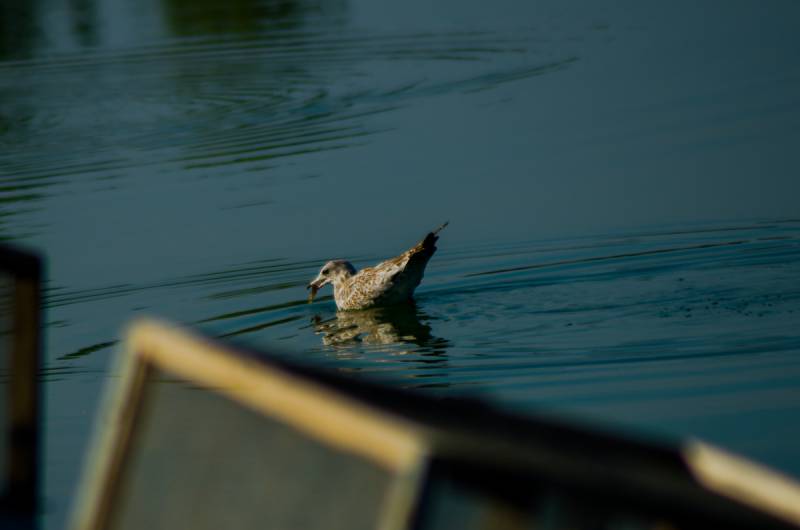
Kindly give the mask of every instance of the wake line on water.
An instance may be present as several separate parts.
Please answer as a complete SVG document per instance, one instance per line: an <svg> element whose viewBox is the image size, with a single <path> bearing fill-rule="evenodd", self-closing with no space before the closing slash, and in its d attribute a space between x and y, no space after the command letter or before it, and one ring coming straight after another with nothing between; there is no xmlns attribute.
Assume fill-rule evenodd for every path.
<svg viewBox="0 0 800 530"><path fill-rule="evenodd" d="M464 277L471 277L498 274L543 268L601 261L610 261L620 259L678 252L713 248L740 245L750 242L750 240L738 240L719 243L711 243L696 245L643 251L617 254L606 256L599 256L569 260L564 260L513 267L492 270L465 274Z"/></svg>

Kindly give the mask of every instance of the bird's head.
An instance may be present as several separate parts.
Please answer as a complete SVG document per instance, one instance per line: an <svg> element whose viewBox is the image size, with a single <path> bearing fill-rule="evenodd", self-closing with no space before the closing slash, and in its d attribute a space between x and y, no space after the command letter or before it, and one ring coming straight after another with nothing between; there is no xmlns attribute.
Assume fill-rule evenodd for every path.
<svg viewBox="0 0 800 530"><path fill-rule="evenodd" d="M328 262L323 266L315 279L307 285L307 289L310 289L309 302L312 302L318 290L326 284L331 283L335 286L338 282L355 274L355 268L348 262L344 260L334 260Z"/></svg>

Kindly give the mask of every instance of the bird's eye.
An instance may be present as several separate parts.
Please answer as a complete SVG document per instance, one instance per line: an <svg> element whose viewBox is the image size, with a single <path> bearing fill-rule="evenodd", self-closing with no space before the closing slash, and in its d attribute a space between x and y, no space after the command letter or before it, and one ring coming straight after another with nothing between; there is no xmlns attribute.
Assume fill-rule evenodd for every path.
<svg viewBox="0 0 800 530"><path fill-rule="evenodd" d="M323 269L321 272L322 275L326 275L328 273L328 269Z"/></svg>

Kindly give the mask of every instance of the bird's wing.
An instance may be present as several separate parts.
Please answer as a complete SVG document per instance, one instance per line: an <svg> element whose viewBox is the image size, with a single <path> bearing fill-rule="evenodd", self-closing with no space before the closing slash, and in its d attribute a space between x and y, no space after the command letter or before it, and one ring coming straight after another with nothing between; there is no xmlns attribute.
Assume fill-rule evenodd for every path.
<svg viewBox="0 0 800 530"><path fill-rule="evenodd" d="M438 233L449 223L444 223L443 225L426 235L424 239L410 249L396 257L385 261L373 267L363 269L357 276L362 277L357 283L370 290L373 294L378 296L387 292L391 289L398 289L402 292L397 294L410 296L421 281L427 264L437 248L435 244L438 239Z"/></svg>

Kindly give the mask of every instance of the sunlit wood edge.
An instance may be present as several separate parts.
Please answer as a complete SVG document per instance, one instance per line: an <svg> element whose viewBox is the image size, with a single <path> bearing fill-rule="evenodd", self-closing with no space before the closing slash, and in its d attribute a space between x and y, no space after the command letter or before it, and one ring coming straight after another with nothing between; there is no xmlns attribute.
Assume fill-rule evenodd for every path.
<svg viewBox="0 0 800 530"><path fill-rule="evenodd" d="M412 518L420 500L430 460L426 455L418 459L401 473L396 475L385 498L384 498L377 530L403 530L412 528Z"/></svg>
<svg viewBox="0 0 800 530"><path fill-rule="evenodd" d="M135 407L140 404L138 399L146 373L146 367L143 362L128 351L123 350L117 355L115 365L110 373L119 375L116 381L112 379L107 383L90 443L78 492L68 524L69 530L102 530L107 526L110 503L114 495L114 488L118 482L120 468L126 453L136 413Z"/></svg>
<svg viewBox="0 0 800 530"><path fill-rule="evenodd" d="M800 525L800 487L793 481L763 467L725 452L717 448L698 441L690 441L684 451L686 460L695 478L706 487L732 499L772 514L796 525Z"/></svg>
<svg viewBox="0 0 800 530"><path fill-rule="evenodd" d="M210 387L236 401L274 417L324 442L340 449L361 455L392 471L408 469L424 456L425 446L422 434L413 425L378 411L313 383L269 367L253 359L232 356L220 345L172 326L150 320L135 323L128 336L128 349L162 370L181 376L195 383Z"/></svg>

